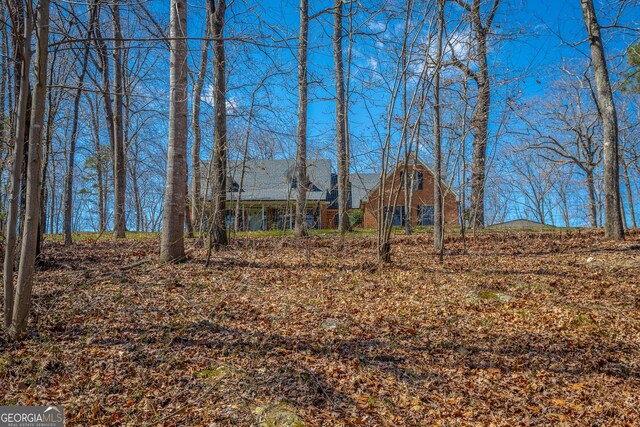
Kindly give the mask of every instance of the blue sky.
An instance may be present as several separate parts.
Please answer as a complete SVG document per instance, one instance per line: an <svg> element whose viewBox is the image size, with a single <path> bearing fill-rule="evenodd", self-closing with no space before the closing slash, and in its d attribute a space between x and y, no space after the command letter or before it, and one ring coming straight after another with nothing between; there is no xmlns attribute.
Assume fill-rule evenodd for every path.
<svg viewBox="0 0 640 427"><path fill-rule="evenodd" d="M492 105L491 129L495 135L502 114L506 107L505 98L507 93L521 103L550 96L550 83L560 75L559 68L563 63L584 65L589 53L579 0L503 0L494 27L496 34L489 50L491 72L494 78ZM262 96L264 124L277 129L279 139L292 143L295 136L296 114L296 55L299 11L297 0L234 0L227 14L227 37L252 39L258 30L272 38L260 38L272 47L259 49L251 43L232 41L227 47L227 57L231 66L229 97L232 103L241 107L235 119L241 129L243 119L242 108L246 111L250 90L261 77L274 68L264 58L268 54L288 73L284 77L270 79ZM334 140L333 62L331 45L332 15L326 14L310 22L309 58L310 84L309 124L309 146L323 157L333 158ZM356 100L350 111L352 135L366 141L360 151L375 147L371 118L362 101L366 97L375 119L383 116L387 100L381 91L373 88L366 93L355 95ZM381 70L389 52L377 48L373 38L361 36L356 40L354 59L357 68L379 63L379 73L390 79L390 69ZM623 51L639 35L617 30L606 30L603 37L613 70L624 64ZM202 36L204 25L204 3L192 2L190 6L189 33L194 39ZM618 1L603 2L595 0L601 24L610 24ZM367 31L387 21L387 16L361 13L356 20ZM640 28L639 8L627 10L622 16L622 23ZM497 143L490 143L490 156L513 143L508 135L503 135ZM168 20L168 0L154 1L154 8L162 20ZM310 13L314 14L333 5L333 0L310 1ZM190 45L192 50L192 69L196 69L201 41L193 40ZM454 23L460 18L461 9L450 3L448 16ZM381 4L364 1L375 11ZM370 166L365 163L354 166L361 171ZM399 25L402 19L396 18L395 25ZM393 0L396 7L403 3Z"/></svg>
<svg viewBox="0 0 640 427"><path fill-rule="evenodd" d="M555 1L551 0L530 1L516 0L503 0L495 23L498 36L507 35L507 40L494 44L490 52L492 70L498 79L502 77L519 80L523 97L543 95L547 87L548 80L554 77L563 61L583 61L587 52L586 43L576 46L572 45L585 39L585 29L578 0ZM326 90L311 84L311 103L309 107L309 119L318 134L323 134L325 125L331 128L333 101L327 98L332 95L331 82L332 54L329 37L331 30L331 17L327 15L310 22L310 72L325 79ZM255 7L261 20L277 28L280 35L296 37L298 21L298 2L294 0L271 0L260 2L236 0L230 9L237 12L247 10L248 6ZM608 30L604 33L608 54L619 55L633 38L629 36L622 36L619 31ZM602 24L610 23L613 8L607 5L613 2L600 2L596 0ZM333 2L329 0L310 1L310 14L316 13L331 6ZM636 8L627 12L622 19L626 23L639 25L640 17ZM289 60L294 61L296 40L290 40ZM610 62L612 67L619 66L622 59L618 56ZM201 21L191 27L198 33L201 27ZM245 23L251 13L245 14L239 13ZM235 34L243 32L233 28ZM288 52L280 52L286 57ZM376 52L368 52L373 56ZM378 18L372 17L372 22Z"/></svg>

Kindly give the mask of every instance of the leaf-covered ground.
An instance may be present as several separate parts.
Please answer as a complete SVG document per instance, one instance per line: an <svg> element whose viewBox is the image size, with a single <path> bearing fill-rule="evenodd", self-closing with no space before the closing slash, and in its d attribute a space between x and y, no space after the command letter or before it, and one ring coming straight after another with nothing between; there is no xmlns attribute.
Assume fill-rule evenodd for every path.
<svg viewBox="0 0 640 427"><path fill-rule="evenodd" d="M461 239L449 237L444 264L440 265L430 235L394 236L393 265L378 267L373 236L348 238L341 252L337 236L315 236L301 243L292 238L241 238L228 250L212 256L212 266L204 268L205 252L192 242L189 261L179 265L133 264L158 253L159 240L84 240L68 250L58 242L47 243L35 290L31 338L18 344L0 341L0 404L63 404L69 425L160 425L251 426L263 422L274 408L292 413L308 426L333 425L393 426L414 425L640 425L640 234L633 234L623 243L606 242L599 233L574 231L549 233L507 232L469 237L465 256Z"/></svg>

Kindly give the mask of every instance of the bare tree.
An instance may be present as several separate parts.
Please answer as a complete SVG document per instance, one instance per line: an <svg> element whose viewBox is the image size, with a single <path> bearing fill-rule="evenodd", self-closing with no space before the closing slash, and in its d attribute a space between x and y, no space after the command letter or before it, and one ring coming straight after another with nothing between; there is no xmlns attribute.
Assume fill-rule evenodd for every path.
<svg viewBox="0 0 640 427"><path fill-rule="evenodd" d="M193 227L200 229L199 221L201 214L201 181L202 179L200 151L201 147L202 133L200 122L200 116L202 97L202 92L207 70L208 56L208 52L211 41L210 34L210 15L208 12L205 33L205 37L202 43L202 48L199 69L193 87L192 116L191 122L193 139L191 154L192 172L190 189L191 205L191 222Z"/></svg>
<svg viewBox="0 0 640 427"><path fill-rule="evenodd" d="M73 203L73 186L75 163L76 146L78 135L78 129L80 102L82 96L85 77L87 70L90 50L91 40L97 9L95 1L90 7L89 13L90 17L89 27L87 31L87 39L84 43L84 48L82 56L80 73L78 77L78 86L74 98L72 125L69 143L69 149L67 171L65 179L64 194L64 219L63 223L64 237L64 243L69 247L72 243L72 225Z"/></svg>
<svg viewBox="0 0 640 427"><path fill-rule="evenodd" d="M334 0L334 19L333 48L335 83L336 111L336 133L338 185L338 204L339 230L342 235L350 230L350 224L348 215L349 187L349 154L347 130L348 129L347 122L348 119L345 99L344 66L342 42L343 36L343 0Z"/></svg>
<svg viewBox="0 0 640 427"><path fill-rule="evenodd" d="M9 334L14 339L21 337L26 329L31 300L38 230L40 214L41 157L42 141L47 85L47 71L49 32L49 0L38 1L36 34L37 34L35 73L36 77L33 93L29 140L29 159L27 169L25 224L23 230L21 253L17 282L15 302ZM27 9L32 6L27 1Z"/></svg>
<svg viewBox="0 0 640 427"><path fill-rule="evenodd" d="M213 216L210 220L209 246L218 249L229 244L226 232L226 191L227 169L227 127L226 104L226 72L224 31L226 4L226 0L209 0L213 42L213 58L214 80L213 96L214 102L214 133L213 168L213 198L212 202Z"/></svg>
<svg viewBox="0 0 640 427"><path fill-rule="evenodd" d="M114 0L111 9L112 13L114 40L113 58L114 80L114 93L113 132L114 136L113 157L114 181L114 237L119 238L124 238L126 228L125 219L126 172L125 161L125 147L123 121L123 94L124 96L122 53L124 46L121 29L119 0Z"/></svg>
<svg viewBox="0 0 640 427"><path fill-rule="evenodd" d="M441 184L442 180L442 126L441 122L440 87L440 77L442 65L443 47L444 17L444 8L447 0L438 0L438 29L437 31L435 67L433 81L433 102L434 124L434 220L434 246L442 251L444 243L444 214L443 210L444 206Z"/></svg>
<svg viewBox="0 0 640 427"><path fill-rule="evenodd" d="M27 109L28 99L30 95L29 78L32 51L30 42L33 30L33 19L31 7L28 7L26 11L17 7L10 11L14 28L24 28L23 36L18 35L15 49L19 51L16 56L20 63L19 74L16 78L19 82L19 91L17 107L14 123L14 136L13 140L14 146L12 161L10 194L7 221L3 279L4 283L4 311L5 331L9 331L13 309L14 295L13 275L14 269L18 218L19 214L19 199L21 184L25 140L27 120Z"/></svg>
<svg viewBox="0 0 640 427"><path fill-rule="evenodd" d="M487 40L492 28L493 22L501 0L493 0L487 17L483 19L481 8L483 0L453 0L467 12L470 18L473 32L473 48L477 66L475 71L453 55L453 63L461 69L477 86L477 97L471 123L473 130L472 179L470 201L470 224L474 229L484 227L484 196L486 184L486 158L488 135L488 128L490 113L490 102L491 94L489 70L487 55ZM456 52L451 48L452 53Z"/></svg>
<svg viewBox="0 0 640 427"><path fill-rule="evenodd" d="M186 157L188 130L188 76L186 35L187 15L187 0L172 0L171 4L170 81L169 143L168 148L167 174L163 216L163 223L160 258L164 261L176 261L184 258L184 222L186 195L187 161Z"/></svg>
<svg viewBox="0 0 640 427"><path fill-rule="evenodd" d="M600 127L600 121L598 115L590 101L592 96L588 73L574 73L565 68L564 71L568 77L551 83L554 96L538 101L535 107L526 105L519 117L527 126L532 135L527 137L526 148L538 151L545 159L562 164L574 164L585 176L590 224L594 228L598 226L598 207L596 191L596 169L602 160L602 146L596 135Z"/></svg>
<svg viewBox="0 0 640 427"><path fill-rule="evenodd" d="M559 173L563 165L549 160L542 156L529 153L517 152L509 160L506 166L509 171L509 181L513 192L522 197L513 198L512 203L523 205L528 213L532 213L539 222L544 224L548 222L548 218L552 218L551 208L553 192L557 187L556 183L565 177Z"/></svg>
<svg viewBox="0 0 640 427"><path fill-rule="evenodd" d="M618 125L615 105L606 60L600 28L592 0L581 0L580 2L589 42L592 62L596 82L598 111L603 124L603 144L605 219L605 236L611 239L624 240L624 230L621 212L621 202L619 180L619 168Z"/></svg>
<svg viewBox="0 0 640 427"><path fill-rule="evenodd" d="M296 189L295 235L301 237L307 235L306 218L306 203L308 182L307 169L307 66L308 28L309 23L308 8L308 0L300 0L300 27L298 41L298 115L297 136L296 159L295 173L297 182ZM340 4L341 0L337 0Z"/></svg>
<svg viewBox="0 0 640 427"><path fill-rule="evenodd" d="M392 127L396 119L394 113L399 95L404 84L404 76L408 71L408 61L404 61L402 52L394 65L395 71L390 83L389 99L386 112L386 120L383 138L380 131L375 130L381 137L381 151L379 184L374 194L370 195L370 199L376 203L377 237L378 258L382 262L391 262L391 233L398 200L403 181L399 174L399 169L407 170L410 158L407 154L411 150L404 150L406 155L402 156L403 143L399 144L394 157L392 142ZM429 91L433 80L433 75L427 80L427 71L431 69L428 59L431 47L430 36L424 44L420 62L425 65L414 79L414 86L412 94L407 100L406 110L410 111L417 107L415 123L421 123L426 98L425 93ZM402 50L414 51L421 34L420 30L425 24L428 18L427 13L429 5L416 25L416 29L411 32L405 31L403 37L409 38L410 42L402 43ZM410 114L404 114L401 120L399 140L404 142L406 133L411 132L408 141L417 141L418 126L410 126ZM404 25L409 25L412 20L406 19Z"/></svg>
<svg viewBox="0 0 640 427"><path fill-rule="evenodd" d="M250 105L247 115L247 122L242 151L240 177L238 184L237 198L235 203L234 224L234 232L238 232L240 228L240 208L242 197L242 190L244 183L246 168L246 160L248 159L249 151L249 144L252 133L252 129L254 118L256 103L256 97L258 92L265 84L266 80L275 74L269 73L263 77L259 83L252 91Z"/></svg>
<svg viewBox="0 0 640 427"><path fill-rule="evenodd" d="M87 96L86 98L90 108L90 119L94 151L93 158L96 180L96 185L98 200L98 231L102 233L106 230L107 222L107 187L105 182L108 168L106 165L109 156L105 154L100 142L99 98L96 96L94 103L92 96Z"/></svg>
<svg viewBox="0 0 640 427"><path fill-rule="evenodd" d="M95 26L95 37L94 37L98 59L95 64L102 77L101 85L99 90L102 96L103 105L107 127L107 131L109 136L111 157L114 160L116 141L115 130L116 128L114 119L113 104L111 92L110 66L107 46L103 38L101 29L100 20L98 19ZM96 116L95 128L98 129L99 119ZM104 198L106 212L106 202L107 196L105 193ZM105 181L105 188L107 187ZM106 214L104 219L106 220Z"/></svg>
<svg viewBox="0 0 640 427"><path fill-rule="evenodd" d="M635 208L634 203L632 186L630 176L630 172L628 164L626 159L621 155L620 161L622 168L624 183L626 189L627 203L628 208L629 212L629 216L631 221L631 227L636 230L637 227L635 213Z"/></svg>

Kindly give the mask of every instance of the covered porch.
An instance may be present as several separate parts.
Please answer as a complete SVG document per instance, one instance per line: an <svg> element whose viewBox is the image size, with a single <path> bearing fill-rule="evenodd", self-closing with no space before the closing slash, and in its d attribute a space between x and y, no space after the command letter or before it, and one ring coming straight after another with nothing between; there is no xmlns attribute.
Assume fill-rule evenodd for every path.
<svg viewBox="0 0 640 427"><path fill-rule="evenodd" d="M295 202L292 201L288 203L268 201L259 202L253 201L241 202L238 211L239 220L238 224L239 230L246 231L283 230L293 229L295 220ZM326 203L309 201L306 206L307 211L306 216L307 228L312 229L319 229L323 223L323 215ZM233 228L235 223L236 207L236 203L232 202L227 202L227 210L226 219L228 228Z"/></svg>

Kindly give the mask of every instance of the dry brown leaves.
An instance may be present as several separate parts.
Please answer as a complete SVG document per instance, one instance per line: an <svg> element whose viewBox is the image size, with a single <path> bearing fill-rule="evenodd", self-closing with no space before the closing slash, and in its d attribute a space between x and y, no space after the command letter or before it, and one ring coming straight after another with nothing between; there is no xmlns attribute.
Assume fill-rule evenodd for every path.
<svg viewBox="0 0 640 427"><path fill-rule="evenodd" d="M176 265L143 264L127 270L121 268L157 253L158 240L81 242L69 250L55 242L45 245L46 266L38 274L34 298L32 338L17 344L0 341L0 404L64 404L69 425L255 425L260 408L283 403L310 425L396 426L409 425L639 425L640 413L640 234L632 234L625 243L606 242L601 234L589 232L517 233L471 236L465 256L459 237L448 238L446 261L440 266L429 235L394 236L394 265L377 267L374 244L371 237L350 238L340 253L336 236L315 237L299 242L292 238L250 238L237 240L229 250L214 255L212 267L204 268L205 251L194 249L188 262Z"/></svg>

